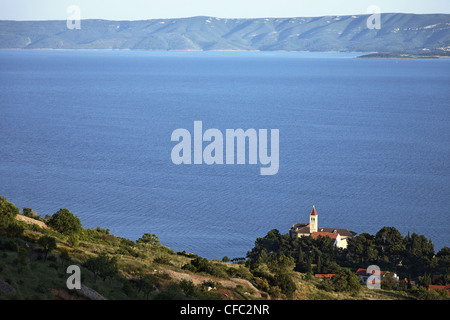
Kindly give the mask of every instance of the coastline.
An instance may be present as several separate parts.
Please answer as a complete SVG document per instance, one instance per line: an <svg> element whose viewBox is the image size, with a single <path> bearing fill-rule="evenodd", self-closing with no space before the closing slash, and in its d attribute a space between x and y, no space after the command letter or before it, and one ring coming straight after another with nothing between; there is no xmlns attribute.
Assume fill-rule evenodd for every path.
<svg viewBox="0 0 450 320"><path fill-rule="evenodd" d="M385 52L387 53L372 52L337 51L320 51L298 50L239 50L233 49L225 50L197 50L193 49L179 50L159 50L137 49L125 48L127 49L105 48L63 48L65 49L57 48L0 48L0 51L12 51L16 50L25 51L81 51L79 52L87 51L91 52L98 51L104 52L105 51L115 51L138 52L167 53L174 52L207 52L230 53L294 53L341 53L356 54L353 58L364 59L394 59L417 60L427 59L428 60L437 60L443 58L450 58L450 51L443 51L430 54L418 52L409 53Z"/></svg>

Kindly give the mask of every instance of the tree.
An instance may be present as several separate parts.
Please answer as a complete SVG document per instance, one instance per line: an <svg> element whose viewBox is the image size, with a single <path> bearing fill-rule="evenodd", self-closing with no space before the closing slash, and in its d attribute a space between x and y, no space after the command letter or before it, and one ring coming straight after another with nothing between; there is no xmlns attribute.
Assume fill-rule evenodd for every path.
<svg viewBox="0 0 450 320"><path fill-rule="evenodd" d="M431 241L427 239L424 235L418 235L417 233L413 233L410 237L409 234L405 239L405 243L406 249L410 256L414 259L419 258L423 258L429 260L434 256L434 246Z"/></svg>
<svg viewBox="0 0 450 320"><path fill-rule="evenodd" d="M8 227L9 224L17 222L16 221L16 217L18 213L19 215L19 209L12 203L8 201L7 201L6 197L2 196L0 196L0 228L4 229L4 228Z"/></svg>
<svg viewBox="0 0 450 320"><path fill-rule="evenodd" d="M307 259L306 271L308 274L312 274L312 259L309 255Z"/></svg>
<svg viewBox="0 0 450 320"><path fill-rule="evenodd" d="M446 246L441 249L436 255L435 259L435 273L440 274L446 275L450 275L450 248Z"/></svg>
<svg viewBox="0 0 450 320"><path fill-rule="evenodd" d="M305 257L302 248L300 247L298 251L298 253L297 262L295 267L295 271L302 272L306 272L307 270L307 262L305 259Z"/></svg>
<svg viewBox="0 0 450 320"><path fill-rule="evenodd" d="M255 242L255 247L251 251L247 253L247 257L253 261L257 261L261 253L265 250L267 254L274 252L279 252L279 248L281 243L281 235L277 229L272 229L274 230L269 231L266 236L262 238L258 237ZM260 262L265 262L264 260Z"/></svg>
<svg viewBox="0 0 450 320"><path fill-rule="evenodd" d="M65 263L69 261L70 261L70 255L67 250L62 250L61 254L60 255L61 264L63 267Z"/></svg>
<svg viewBox="0 0 450 320"><path fill-rule="evenodd" d="M79 234L82 230L81 220L67 209L60 209L59 211L52 215L48 223L50 227L51 227L63 234L68 235Z"/></svg>
<svg viewBox="0 0 450 320"><path fill-rule="evenodd" d="M399 231L394 227L384 227L378 231L375 236L375 242L377 246L381 249L381 253L391 261L395 263L399 262L403 253L405 250L405 243L404 239Z"/></svg>
<svg viewBox="0 0 450 320"><path fill-rule="evenodd" d="M350 292L356 294L361 290L361 286L359 278L349 269L342 269L336 273L331 279L331 285L334 291L339 292Z"/></svg>
<svg viewBox="0 0 450 320"><path fill-rule="evenodd" d="M296 289L296 286L294 282L288 274L284 272L275 275L274 280L274 285L279 287L280 288L282 293L286 295L288 298L292 298L292 296Z"/></svg>
<svg viewBox="0 0 450 320"><path fill-rule="evenodd" d="M295 264L294 262L294 258L280 254L272 253L269 255L268 268L274 272L278 272L282 271L291 270L293 269Z"/></svg>
<svg viewBox="0 0 450 320"><path fill-rule="evenodd" d="M192 280L190 280L182 279L179 284L185 295L189 297L194 297L195 295L195 286Z"/></svg>
<svg viewBox="0 0 450 320"><path fill-rule="evenodd" d="M341 268L339 264L334 261L329 261L329 260L322 264L321 274L322 273L330 273L334 274L338 272Z"/></svg>
<svg viewBox="0 0 450 320"><path fill-rule="evenodd" d="M426 273L422 276L420 276L418 277L419 283L420 285L426 288L432 283L432 279L430 275Z"/></svg>
<svg viewBox="0 0 450 320"><path fill-rule="evenodd" d="M15 238L19 237L23 234L24 230L24 229L22 226L15 222L11 223L6 227L6 232L9 237L11 237Z"/></svg>
<svg viewBox="0 0 450 320"><path fill-rule="evenodd" d="M147 274L141 279L140 288L143 292L147 300L148 300L149 294L154 291L155 291L159 284L158 280L156 276L151 274Z"/></svg>
<svg viewBox="0 0 450 320"><path fill-rule="evenodd" d="M86 268L92 271L94 275L94 281L95 283L98 276L102 277L104 280L109 277L112 277L118 272L117 259L116 257L110 257L102 253L97 257L93 257L88 259L85 263Z"/></svg>
<svg viewBox="0 0 450 320"><path fill-rule="evenodd" d="M38 239L38 243L43 249L45 253L44 261L46 261L48 254L48 253L57 248L56 239L52 237L48 236L43 236Z"/></svg>
<svg viewBox="0 0 450 320"><path fill-rule="evenodd" d="M347 250L349 257L350 262L355 265L364 265L376 261L378 257L378 252L375 245L375 237L367 233L363 233L355 237L348 239L348 243Z"/></svg>
<svg viewBox="0 0 450 320"><path fill-rule="evenodd" d="M22 212L24 216L35 219L40 219L39 215L33 210L30 208L23 208Z"/></svg>
<svg viewBox="0 0 450 320"><path fill-rule="evenodd" d="M152 246L156 246L160 244L159 238L154 234L146 233L145 234L135 242L145 244Z"/></svg>
<svg viewBox="0 0 450 320"><path fill-rule="evenodd" d="M211 271L211 265L209 261L205 258L199 257L194 258L196 259L191 260L190 264L196 268L197 272L205 272L210 273Z"/></svg>
<svg viewBox="0 0 450 320"><path fill-rule="evenodd" d="M317 266L316 264L317 272L318 273L322 273L322 267L321 258L322 257L318 256L317 261Z"/></svg>
<svg viewBox="0 0 450 320"><path fill-rule="evenodd" d="M79 242L79 235L77 234L70 234L67 240L69 245L76 248L77 246L78 248Z"/></svg>
<svg viewBox="0 0 450 320"><path fill-rule="evenodd" d="M381 288L387 290L392 290L396 288L399 284L399 281L395 278L394 277L394 273L390 272L386 272L383 277L383 281L381 283Z"/></svg>

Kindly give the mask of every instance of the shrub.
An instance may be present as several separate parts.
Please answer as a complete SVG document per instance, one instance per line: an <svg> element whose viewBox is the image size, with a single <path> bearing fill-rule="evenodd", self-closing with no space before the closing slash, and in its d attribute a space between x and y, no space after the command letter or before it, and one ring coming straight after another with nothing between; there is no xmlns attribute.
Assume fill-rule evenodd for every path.
<svg viewBox="0 0 450 320"><path fill-rule="evenodd" d="M120 246L123 247L133 247L135 246L135 242L131 240L123 238L120 238Z"/></svg>
<svg viewBox="0 0 450 320"><path fill-rule="evenodd" d="M86 261L85 266L94 273L94 283L99 275L101 278L105 279L108 277L112 277L117 274L118 270L117 259L116 257L110 257L105 254L101 254L95 258L90 258Z"/></svg>
<svg viewBox="0 0 450 320"><path fill-rule="evenodd" d="M102 233L108 235L110 235L110 229L103 229L99 227L97 227L96 230L97 232Z"/></svg>
<svg viewBox="0 0 450 320"><path fill-rule="evenodd" d="M69 252L67 250L63 249L61 252L60 256L61 264L64 265L65 263L70 261L71 260Z"/></svg>
<svg viewBox="0 0 450 320"><path fill-rule="evenodd" d="M154 300L182 300L186 299L186 297L183 292L181 288L178 284L174 283L170 283L167 289L168 290L162 291L157 295L154 298Z"/></svg>
<svg viewBox="0 0 450 320"><path fill-rule="evenodd" d="M17 252L19 251L19 248L16 242L12 240L9 240L4 243L4 248L7 250Z"/></svg>
<svg viewBox="0 0 450 320"><path fill-rule="evenodd" d="M420 286L413 288L409 290L410 293L418 299L421 300L450 300L450 296L448 292L445 290L429 290L424 287Z"/></svg>
<svg viewBox="0 0 450 320"><path fill-rule="evenodd" d="M82 232L82 227L80 219L77 217L67 209L61 209L53 215L50 219L48 223L51 227L63 234L69 235L78 234Z"/></svg>
<svg viewBox="0 0 450 320"><path fill-rule="evenodd" d="M42 219L35 211L30 208L23 208L23 210L22 211L24 216L38 220L42 220Z"/></svg>
<svg viewBox="0 0 450 320"><path fill-rule="evenodd" d="M27 265L29 261L27 250L24 248L20 248L19 252L18 253L18 260L21 265Z"/></svg>
<svg viewBox="0 0 450 320"><path fill-rule="evenodd" d="M79 240L79 236L75 234L71 234L68 238L67 240L69 245L75 248L79 246L80 242Z"/></svg>
<svg viewBox="0 0 450 320"><path fill-rule="evenodd" d="M0 228L4 228L8 227L9 224L14 223L16 218L17 214L19 214L19 210L14 204L7 201L6 197L2 196L0 196Z"/></svg>
<svg viewBox="0 0 450 320"><path fill-rule="evenodd" d="M205 280L203 281L201 286L206 288L211 287L211 288L215 288L219 286L219 283L217 283L211 280L207 280L205 281Z"/></svg>
<svg viewBox="0 0 450 320"><path fill-rule="evenodd" d="M6 232L9 237L15 237L13 238L20 237L23 233L24 231L24 227L17 223L9 223L9 224L6 228Z"/></svg>
<svg viewBox="0 0 450 320"><path fill-rule="evenodd" d="M155 263L162 264L170 265L171 263L169 258L165 257L158 257L153 260Z"/></svg>
<svg viewBox="0 0 450 320"><path fill-rule="evenodd" d="M184 256L188 258L198 258L199 256L195 254L191 253L186 253L184 250L180 252L175 253L178 255Z"/></svg>
<svg viewBox="0 0 450 320"><path fill-rule="evenodd" d="M336 274L331 279L331 286L335 292L350 292L356 294L361 290L361 286L359 278L349 269L342 269Z"/></svg>
<svg viewBox="0 0 450 320"><path fill-rule="evenodd" d="M206 259L207 258L197 257L181 268L187 270L194 272L204 272L212 275L218 277L228 278L227 269L227 267L222 265L213 263Z"/></svg>
<svg viewBox="0 0 450 320"><path fill-rule="evenodd" d="M239 278L244 279L250 280L252 277L252 275L250 271L246 268L241 265L239 268L228 268L227 270L227 274L231 277Z"/></svg>
<svg viewBox="0 0 450 320"><path fill-rule="evenodd" d="M273 280L273 284L276 286L280 288L281 292L287 296L289 298L291 298L296 289L296 286L294 282L289 275L285 273L281 273L276 275Z"/></svg>
<svg viewBox="0 0 450 320"><path fill-rule="evenodd" d="M44 259L45 262L47 259L48 253L57 248L56 239L52 237L48 236L44 236L40 238L39 237L38 243L43 249L45 254Z"/></svg>
<svg viewBox="0 0 450 320"><path fill-rule="evenodd" d="M145 233L142 237L137 240L136 242L140 244L144 244L152 246L158 246L160 243L159 239L155 234Z"/></svg>
<svg viewBox="0 0 450 320"><path fill-rule="evenodd" d="M36 224L31 224L30 229L33 230L31 231L42 232L43 229L38 225Z"/></svg>
<svg viewBox="0 0 450 320"><path fill-rule="evenodd" d="M182 267L183 271L184 270L190 271L194 273L197 272L197 268L190 263L187 264Z"/></svg>
<svg viewBox="0 0 450 320"><path fill-rule="evenodd" d="M132 283L131 280L124 280L122 288L122 291L129 297L135 296L137 292L136 292L135 288Z"/></svg>
<svg viewBox="0 0 450 320"><path fill-rule="evenodd" d="M272 299L279 299L281 296L281 289L279 287L275 286L271 286L269 290L269 292L268 292Z"/></svg>
<svg viewBox="0 0 450 320"><path fill-rule="evenodd" d="M329 292L333 291L333 286L332 288L331 280L329 279L323 279L319 285L317 286L319 290L321 290Z"/></svg>
<svg viewBox="0 0 450 320"><path fill-rule="evenodd" d="M263 278L256 277L253 282L254 282L256 287L261 290L267 292L268 292L270 288L269 284L267 280Z"/></svg>
<svg viewBox="0 0 450 320"><path fill-rule="evenodd" d="M181 288L186 296L194 297L195 295L195 286L191 280L182 279L179 284Z"/></svg>

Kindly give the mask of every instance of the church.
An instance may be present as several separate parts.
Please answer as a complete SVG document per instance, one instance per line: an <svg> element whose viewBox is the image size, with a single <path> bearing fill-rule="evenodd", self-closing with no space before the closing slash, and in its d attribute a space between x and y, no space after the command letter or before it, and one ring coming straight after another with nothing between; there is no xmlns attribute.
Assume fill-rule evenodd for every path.
<svg viewBox="0 0 450 320"><path fill-rule="evenodd" d="M311 236L315 239L321 236L325 237L329 237L334 239L334 245L339 248L347 248L347 239L354 237L357 234L354 232L346 229L334 228L319 228L318 223L318 215L316 211L314 204L311 212L310 217L309 224L305 223L296 223L290 228L289 233L292 238L307 236Z"/></svg>

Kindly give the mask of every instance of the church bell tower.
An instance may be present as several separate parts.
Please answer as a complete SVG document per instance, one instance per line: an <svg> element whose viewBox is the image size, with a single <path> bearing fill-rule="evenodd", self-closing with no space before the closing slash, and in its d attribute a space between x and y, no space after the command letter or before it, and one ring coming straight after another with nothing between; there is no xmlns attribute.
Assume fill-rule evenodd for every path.
<svg viewBox="0 0 450 320"><path fill-rule="evenodd" d="M315 208L314 204L310 215L310 233L317 232L318 230L318 217L317 213L315 209Z"/></svg>

